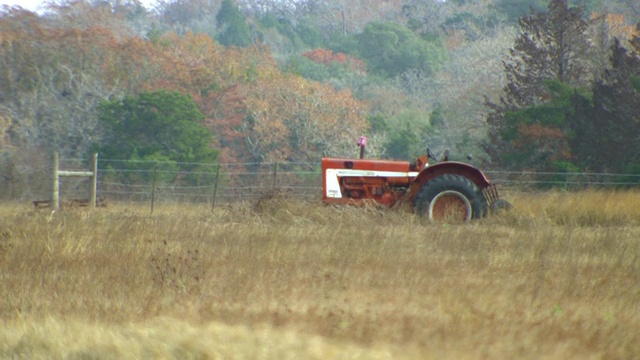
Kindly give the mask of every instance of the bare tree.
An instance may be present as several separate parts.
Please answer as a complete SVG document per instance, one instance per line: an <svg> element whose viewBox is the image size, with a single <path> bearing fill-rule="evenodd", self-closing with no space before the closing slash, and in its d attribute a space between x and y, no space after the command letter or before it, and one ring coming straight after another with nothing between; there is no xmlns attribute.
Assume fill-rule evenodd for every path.
<svg viewBox="0 0 640 360"><path fill-rule="evenodd" d="M178 34L184 34L189 31L200 33L205 33L215 38L217 30L216 16L220 8L222 0L159 0L156 4L155 11L162 23Z"/></svg>
<svg viewBox="0 0 640 360"><path fill-rule="evenodd" d="M484 101L485 97L498 100L506 83L506 79L501 62L501 55L507 55L516 33L514 28L504 27L493 35L484 37L472 42L465 42L449 54L449 60L435 75L429 76L419 71L408 71L397 78L395 82L407 92L433 110L431 121L434 131L426 140L431 147L437 150L451 149L454 154L483 152L477 145L486 137L487 128Z"/></svg>
<svg viewBox="0 0 640 360"><path fill-rule="evenodd" d="M339 32L344 35L360 32L366 24L373 21L397 19L400 15L399 10L399 1L365 0L309 0L308 3L313 12L320 20L322 27L332 32Z"/></svg>

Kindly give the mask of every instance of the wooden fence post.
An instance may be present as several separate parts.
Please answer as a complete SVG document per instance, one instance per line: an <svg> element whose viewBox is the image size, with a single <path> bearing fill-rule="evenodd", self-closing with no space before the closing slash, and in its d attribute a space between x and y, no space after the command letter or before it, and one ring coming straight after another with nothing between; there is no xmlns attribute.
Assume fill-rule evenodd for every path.
<svg viewBox="0 0 640 360"><path fill-rule="evenodd" d="M98 153L93 153L92 158L91 171L65 171L59 169L59 152L53 152L52 191L49 205L51 209L56 210L60 209L60 190L59 186L60 182L60 177L92 177L92 182L90 188L90 193L89 206L95 209L97 200L97 159Z"/></svg>

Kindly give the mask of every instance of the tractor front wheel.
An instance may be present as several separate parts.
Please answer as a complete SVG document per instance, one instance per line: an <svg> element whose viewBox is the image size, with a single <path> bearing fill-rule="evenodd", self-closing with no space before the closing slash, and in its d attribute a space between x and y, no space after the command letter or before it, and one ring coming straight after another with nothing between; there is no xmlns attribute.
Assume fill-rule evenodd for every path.
<svg viewBox="0 0 640 360"><path fill-rule="evenodd" d="M417 212L423 215L427 215L430 221L452 223L467 222L474 218L479 218L485 215L487 211L487 203L482 193L472 181L464 176L451 174L446 174L434 178L425 184L419 192L414 203Z"/></svg>

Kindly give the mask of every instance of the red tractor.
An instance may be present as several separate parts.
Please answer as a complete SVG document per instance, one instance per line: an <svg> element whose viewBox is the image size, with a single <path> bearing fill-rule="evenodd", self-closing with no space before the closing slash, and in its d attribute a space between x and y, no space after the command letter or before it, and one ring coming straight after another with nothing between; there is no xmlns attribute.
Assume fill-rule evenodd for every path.
<svg viewBox="0 0 640 360"><path fill-rule="evenodd" d="M417 213L425 215L432 221L459 221L464 222L485 216L489 211L493 212L512 207L507 201L500 199L496 188L480 170L466 163L448 160L448 154L439 163L427 148L427 155L423 155L414 162L402 161L370 160L363 158L367 138L361 137L359 142L360 150L360 159L322 158L323 189L323 202L330 204L368 204L373 203L391 207L403 203L409 203ZM428 159L437 161L430 165Z"/></svg>

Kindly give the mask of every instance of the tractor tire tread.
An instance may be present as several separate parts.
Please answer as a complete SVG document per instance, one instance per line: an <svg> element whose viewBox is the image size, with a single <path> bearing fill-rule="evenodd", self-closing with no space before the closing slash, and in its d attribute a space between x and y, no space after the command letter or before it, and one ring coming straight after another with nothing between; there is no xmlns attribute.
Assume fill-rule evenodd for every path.
<svg viewBox="0 0 640 360"><path fill-rule="evenodd" d="M417 213L423 215L427 212L431 200L437 196L441 192L447 190L453 190L459 192L465 196L471 204L472 210L472 218L475 219L486 216L488 207L487 202L484 196L477 186L468 178L461 175L453 174L446 174L435 177L422 186L414 200L414 207Z"/></svg>

